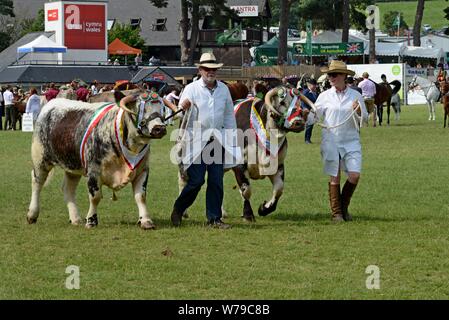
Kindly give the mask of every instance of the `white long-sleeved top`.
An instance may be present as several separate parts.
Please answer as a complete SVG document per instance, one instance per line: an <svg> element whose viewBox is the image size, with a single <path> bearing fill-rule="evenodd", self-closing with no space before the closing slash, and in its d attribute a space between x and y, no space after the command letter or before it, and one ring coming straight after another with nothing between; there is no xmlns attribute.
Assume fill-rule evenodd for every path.
<svg viewBox="0 0 449 320"><path fill-rule="evenodd" d="M202 78L191 83L185 87L180 98L180 106L186 98L191 102L190 119L183 141L185 148L184 154L181 160L186 170L194 161L196 162L202 151L212 136L217 139L224 148L227 154L224 165L226 169L234 166L241 161L241 151L234 140L237 136L236 131L236 120L234 114L233 102L228 87L223 83L218 80L216 86L212 91L207 87ZM232 154L231 158L227 157Z"/></svg>
<svg viewBox="0 0 449 320"><path fill-rule="evenodd" d="M32 113L33 115L33 120L36 120L40 112L40 98L37 94L33 94L33 95L29 97L26 105L26 109L25 112L28 113Z"/></svg>
<svg viewBox="0 0 449 320"><path fill-rule="evenodd" d="M4 105L6 106L8 105L12 105L14 104L13 99L14 101L14 96L12 92L10 90L6 90L3 94L4 101Z"/></svg>
<svg viewBox="0 0 449 320"><path fill-rule="evenodd" d="M324 160L338 160L340 155L344 156L347 152L356 151L361 151L359 128L350 115L353 111L353 102L358 99L361 109L361 116L363 120L367 121L368 115L363 97L358 91L348 88L341 92L337 92L334 86L319 95L315 105L317 109L316 119L322 119L323 125L329 127L338 126L334 128L323 128L322 135L321 151ZM342 124L348 117L349 120Z"/></svg>

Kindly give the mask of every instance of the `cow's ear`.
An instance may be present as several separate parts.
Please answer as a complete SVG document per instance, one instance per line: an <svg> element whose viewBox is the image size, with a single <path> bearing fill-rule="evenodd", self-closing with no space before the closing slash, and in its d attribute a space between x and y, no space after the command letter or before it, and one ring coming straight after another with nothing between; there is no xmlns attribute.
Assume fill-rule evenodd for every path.
<svg viewBox="0 0 449 320"><path fill-rule="evenodd" d="M114 94L115 100L118 104L125 96L121 91L116 91L118 90L114 91Z"/></svg>

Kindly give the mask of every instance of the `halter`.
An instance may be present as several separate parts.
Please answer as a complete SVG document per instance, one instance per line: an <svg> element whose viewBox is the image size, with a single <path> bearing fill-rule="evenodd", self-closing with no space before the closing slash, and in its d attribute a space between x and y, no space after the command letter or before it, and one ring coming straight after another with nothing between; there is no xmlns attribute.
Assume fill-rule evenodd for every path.
<svg viewBox="0 0 449 320"><path fill-rule="evenodd" d="M139 96L139 100L140 102L135 125L139 132L142 128L142 123L143 117L145 113L145 107L146 103L150 100L151 104L160 102L160 98L158 94L154 92L150 94L146 92ZM163 121L165 120L160 116L156 115L151 115L149 119L148 120L150 121L158 117ZM144 126L147 123L143 123Z"/></svg>
<svg viewBox="0 0 449 320"><path fill-rule="evenodd" d="M293 99L290 103L289 108L280 116L278 120L275 121L276 125L281 128L289 129L291 126L289 119L292 116L293 110L298 100L299 96L299 90L295 88L288 90L288 92ZM286 91L282 88L278 90L278 95L281 100L284 100L287 96L287 92L284 92ZM300 107L296 114L294 115L301 115L302 111Z"/></svg>

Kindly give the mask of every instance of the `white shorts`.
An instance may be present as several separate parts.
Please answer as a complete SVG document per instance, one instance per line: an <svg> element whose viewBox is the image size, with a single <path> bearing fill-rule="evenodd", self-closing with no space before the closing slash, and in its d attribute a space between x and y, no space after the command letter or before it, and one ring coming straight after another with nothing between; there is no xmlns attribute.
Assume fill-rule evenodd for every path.
<svg viewBox="0 0 449 320"><path fill-rule="evenodd" d="M324 172L328 175L333 176L337 176L339 172L339 166L341 163L341 168L347 175L349 171L350 172L355 172L360 173L362 165L362 155L360 151L352 151L346 153L342 158L340 154L340 160L324 160Z"/></svg>

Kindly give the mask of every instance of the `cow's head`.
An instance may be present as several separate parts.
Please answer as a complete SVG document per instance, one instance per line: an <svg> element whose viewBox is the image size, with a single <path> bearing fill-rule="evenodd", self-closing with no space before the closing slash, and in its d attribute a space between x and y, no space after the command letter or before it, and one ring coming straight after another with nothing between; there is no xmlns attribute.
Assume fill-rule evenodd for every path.
<svg viewBox="0 0 449 320"><path fill-rule="evenodd" d="M298 89L290 89L282 86L272 89L265 95L265 104L271 116L280 130L296 132L300 132L304 130L309 110L301 108L301 99L307 103L309 103L303 99L308 99L301 94Z"/></svg>
<svg viewBox="0 0 449 320"><path fill-rule="evenodd" d="M121 98L119 102L119 107L128 113L139 136L144 139L155 139L162 138L166 133L166 127L161 113L164 106L161 99L157 93L152 93L145 91L144 91L134 94Z"/></svg>

